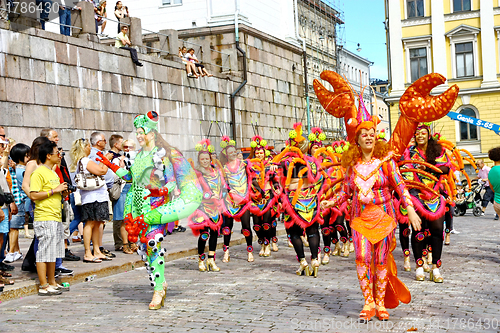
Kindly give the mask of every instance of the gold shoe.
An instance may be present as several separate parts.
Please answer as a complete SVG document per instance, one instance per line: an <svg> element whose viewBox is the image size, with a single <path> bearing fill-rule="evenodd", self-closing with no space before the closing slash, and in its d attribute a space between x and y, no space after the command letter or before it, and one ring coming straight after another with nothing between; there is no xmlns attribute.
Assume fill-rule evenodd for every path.
<svg viewBox="0 0 500 333"><path fill-rule="evenodd" d="M230 261L229 249L227 249L224 253L224 255L222 261L224 263L226 263Z"/></svg>
<svg viewBox="0 0 500 333"><path fill-rule="evenodd" d="M214 272L219 272L220 270L220 269L216 264L214 258L208 258L207 261L207 270L210 271L210 270Z"/></svg>
<svg viewBox="0 0 500 333"><path fill-rule="evenodd" d="M348 257L350 252L349 249L350 246L348 242L347 242L343 244L343 251L342 256L344 257Z"/></svg>
<svg viewBox="0 0 500 333"><path fill-rule="evenodd" d="M304 258L300 260L300 264L299 268L296 272L296 274L300 276L300 275L304 275L308 276L310 275L310 271L309 266L305 258Z"/></svg>
<svg viewBox="0 0 500 333"><path fill-rule="evenodd" d="M151 303L149 305L149 309L152 310L157 310L164 306L164 302L166 297L167 284L166 281L163 285L163 289L161 290L155 290L153 296Z"/></svg>
<svg viewBox="0 0 500 333"><path fill-rule="evenodd" d="M446 233L444 245L450 245L450 233Z"/></svg>
<svg viewBox="0 0 500 333"><path fill-rule="evenodd" d="M303 244L305 247L309 247L309 243L306 236L300 236L302 240Z"/></svg>
<svg viewBox="0 0 500 333"><path fill-rule="evenodd" d="M271 250L274 252L278 252L278 248L277 243L273 242L271 244Z"/></svg>
<svg viewBox="0 0 500 333"><path fill-rule="evenodd" d="M349 241L349 250L352 254L355 250L354 245L354 242L353 241Z"/></svg>
<svg viewBox="0 0 500 333"><path fill-rule="evenodd" d="M201 272L205 272L207 270L205 265L204 260L203 260L199 258L198 261L198 265L200 273Z"/></svg>
<svg viewBox="0 0 500 333"><path fill-rule="evenodd" d="M432 265L432 252L429 251L427 257L427 263L428 265Z"/></svg>
<svg viewBox="0 0 500 333"><path fill-rule="evenodd" d="M330 260L330 253L328 252L329 253L325 253L321 263L324 265L328 264Z"/></svg>
<svg viewBox="0 0 500 333"><path fill-rule="evenodd" d="M339 244L338 241L335 245L335 247L332 253L332 255L336 256L340 256L341 250L340 242Z"/></svg>
<svg viewBox="0 0 500 333"><path fill-rule="evenodd" d="M247 261L250 262L254 262L254 257L252 252L248 252L248 254Z"/></svg>
<svg viewBox="0 0 500 333"><path fill-rule="evenodd" d="M430 273L430 280L435 282L436 283L443 283L444 280L439 271L439 268L434 268Z"/></svg>
<svg viewBox="0 0 500 333"><path fill-rule="evenodd" d="M264 244L261 244L261 248L259 252L259 256L262 257L264 256L265 246Z"/></svg>
<svg viewBox="0 0 500 333"><path fill-rule="evenodd" d="M271 246L269 243L268 245L264 245L264 250L263 257L270 257L271 253Z"/></svg>
<svg viewBox="0 0 500 333"><path fill-rule="evenodd" d="M293 247L293 245L291 241L289 239L288 242L288 247L294 248Z"/></svg>
<svg viewBox="0 0 500 333"><path fill-rule="evenodd" d="M430 268L429 265L428 265L426 260L424 256L423 258L424 262L422 266L422 267L425 273L426 271L426 273L430 272Z"/></svg>
<svg viewBox="0 0 500 333"><path fill-rule="evenodd" d="M409 256L405 256L404 261L404 270L407 271L411 271L410 258Z"/></svg>
<svg viewBox="0 0 500 333"><path fill-rule="evenodd" d="M425 279L424 271L422 267L418 267L416 270L416 281L424 281Z"/></svg>
<svg viewBox="0 0 500 333"><path fill-rule="evenodd" d="M316 278L317 278L318 274L318 270L319 270L320 263L318 259L314 259L311 261L311 265L313 269L312 275Z"/></svg>

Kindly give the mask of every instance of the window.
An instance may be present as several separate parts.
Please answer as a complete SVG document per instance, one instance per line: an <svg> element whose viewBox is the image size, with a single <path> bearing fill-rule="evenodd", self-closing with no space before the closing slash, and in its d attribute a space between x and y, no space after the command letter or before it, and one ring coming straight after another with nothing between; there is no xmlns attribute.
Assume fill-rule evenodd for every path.
<svg viewBox="0 0 500 333"><path fill-rule="evenodd" d="M386 86L382 86L381 85L380 90L381 93L385 93L387 91Z"/></svg>
<svg viewBox="0 0 500 333"><path fill-rule="evenodd" d="M182 5L182 0L162 0L162 4L163 6L176 5Z"/></svg>
<svg viewBox="0 0 500 333"><path fill-rule="evenodd" d="M411 82L413 82L425 75L428 74L427 67L427 50L424 46L423 48L410 49L410 56L411 78Z"/></svg>
<svg viewBox="0 0 500 333"><path fill-rule="evenodd" d="M453 0L453 12L468 11L472 10L471 9L471 1L469 0Z"/></svg>
<svg viewBox="0 0 500 333"><path fill-rule="evenodd" d="M478 140L478 135L477 126L469 124L470 123L460 122L460 140ZM475 111L470 108L465 108L460 111L460 114L476 118L476 114Z"/></svg>
<svg viewBox="0 0 500 333"><path fill-rule="evenodd" d="M473 46L473 42L468 42L466 43L459 43L455 44L456 64L457 77L461 77L474 76L474 69Z"/></svg>
<svg viewBox="0 0 500 333"><path fill-rule="evenodd" d="M422 0L407 0L407 16L408 18L415 17L423 17L424 15L424 1Z"/></svg>

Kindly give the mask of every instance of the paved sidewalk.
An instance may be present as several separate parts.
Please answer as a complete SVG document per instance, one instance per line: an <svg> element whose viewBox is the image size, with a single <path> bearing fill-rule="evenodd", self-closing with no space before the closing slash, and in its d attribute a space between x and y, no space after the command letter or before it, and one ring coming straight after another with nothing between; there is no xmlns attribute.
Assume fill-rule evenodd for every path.
<svg viewBox="0 0 500 333"><path fill-rule="evenodd" d="M120 251L114 251L114 244L112 232L112 225L108 224L104 230L103 243L104 247L117 255L112 261L104 261L101 263L83 263L84 248L82 243L72 243L69 248L76 255L82 257L79 262L63 261L63 266L74 271L74 276L60 277L57 282L68 282L71 284L84 282L86 277L95 275L99 278L132 270L138 267L144 267L144 263L136 253L128 255ZM5 286L3 293L0 293L0 303L14 299L37 293L38 289L38 279L35 273L25 272L21 270L22 260L9 264L15 266L14 271L8 272L13 275L14 285ZM162 244L167 249L166 262L191 255L197 254L197 239L188 227L186 221L181 221L181 224L188 229L183 233L176 232L166 236L165 240ZM235 246L246 242L240 230L241 223L235 223L230 246ZM19 237L21 251L25 254L28 250L32 240L21 236ZM278 231L279 235L285 235L283 224L278 224ZM223 238L218 239L218 250L222 250ZM219 258L221 258L223 251L219 251Z"/></svg>

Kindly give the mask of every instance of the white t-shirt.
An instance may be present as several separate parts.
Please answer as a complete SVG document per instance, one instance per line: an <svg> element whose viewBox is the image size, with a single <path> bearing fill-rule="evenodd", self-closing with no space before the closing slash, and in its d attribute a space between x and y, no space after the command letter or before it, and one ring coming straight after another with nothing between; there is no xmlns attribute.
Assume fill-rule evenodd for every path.
<svg viewBox="0 0 500 333"><path fill-rule="evenodd" d="M107 186L102 186L101 188L94 190L90 191L80 190L81 194L81 197L82 205L85 204L96 202L107 202L109 199L108 191L107 190ZM81 159L79 163L81 163L83 168L84 172L88 174L90 173L87 169L87 165L90 160L88 157L85 157ZM77 173L78 171L79 170L77 166Z"/></svg>

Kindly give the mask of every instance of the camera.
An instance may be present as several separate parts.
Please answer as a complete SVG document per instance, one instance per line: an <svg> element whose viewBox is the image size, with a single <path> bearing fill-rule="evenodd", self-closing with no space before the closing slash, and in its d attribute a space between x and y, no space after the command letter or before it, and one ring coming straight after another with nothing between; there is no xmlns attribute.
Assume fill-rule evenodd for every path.
<svg viewBox="0 0 500 333"><path fill-rule="evenodd" d="M78 189L77 188L76 186L71 184L67 184L67 190L70 192L74 192Z"/></svg>
<svg viewBox="0 0 500 333"><path fill-rule="evenodd" d="M14 202L14 197L12 193L0 193L0 206L2 206L5 204L9 204Z"/></svg>

